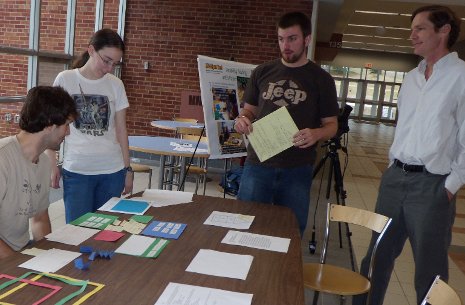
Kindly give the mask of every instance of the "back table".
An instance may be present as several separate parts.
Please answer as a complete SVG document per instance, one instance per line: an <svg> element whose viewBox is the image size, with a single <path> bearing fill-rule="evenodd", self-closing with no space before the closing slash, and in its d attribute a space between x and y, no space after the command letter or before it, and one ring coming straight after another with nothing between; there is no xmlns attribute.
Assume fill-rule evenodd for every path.
<svg viewBox="0 0 465 305"><path fill-rule="evenodd" d="M151 207L146 213L154 216L155 220L168 221L188 224L186 228L178 240L171 240L157 259L151 259L117 254L110 260L98 259L91 264L89 271L77 270L71 262L56 273L79 279L105 284L104 288L83 303L96 305L125 304L147 305L154 304L169 282L194 285L253 294L252 304L275 305L291 304L296 305L304 305L304 298L300 236L296 219L290 209L284 207L243 202L236 200L194 195L193 203L157 208ZM220 242L230 229L202 224L214 210L240 214L255 215L251 228L245 232L288 238L291 240L288 252L282 253L224 244ZM200 249L209 249L231 253L252 255L254 259L246 280L231 279L188 272L184 271ZM28 271L17 266L32 257L18 253L13 256L0 261L0 273L19 276ZM12 295L10 299L2 299L0 303L10 300L16 304L30 304L37 299L37 293L46 294L46 289L26 287ZM98 249L114 250L130 236L128 234L115 243L111 243L89 239L84 243ZM35 247L44 249L55 248L79 252L79 247L43 240L35 244ZM53 304L68 294L78 289L60 283L64 288L53 298L43 304ZM118 214L120 220L131 217L130 215ZM57 284L42 278L42 282Z"/></svg>

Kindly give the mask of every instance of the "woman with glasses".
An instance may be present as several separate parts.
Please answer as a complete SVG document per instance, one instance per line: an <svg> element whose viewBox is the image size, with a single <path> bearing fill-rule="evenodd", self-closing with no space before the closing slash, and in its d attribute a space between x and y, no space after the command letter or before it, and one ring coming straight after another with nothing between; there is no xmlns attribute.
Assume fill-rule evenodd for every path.
<svg viewBox="0 0 465 305"><path fill-rule="evenodd" d="M73 97L80 115L70 127L70 135L65 138L62 174L66 222L68 223L88 212L94 212L112 197L117 197L132 191L133 183L133 175L130 163L126 122L126 110L129 105L124 86L121 80L112 74L114 68L120 64L125 48L124 43L119 35L115 31L108 29L103 29L96 32L92 37L86 51L73 63L73 69L59 73L53 85L62 87ZM51 179L52 187L58 188L60 175L58 167L54 166ZM50 151L49 156L55 158L55 152Z"/></svg>

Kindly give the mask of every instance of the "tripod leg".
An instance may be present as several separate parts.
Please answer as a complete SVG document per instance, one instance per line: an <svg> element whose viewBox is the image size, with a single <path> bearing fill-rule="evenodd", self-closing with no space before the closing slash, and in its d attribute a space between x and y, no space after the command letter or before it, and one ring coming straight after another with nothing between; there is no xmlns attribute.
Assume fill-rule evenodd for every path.
<svg viewBox="0 0 465 305"><path fill-rule="evenodd" d="M329 156L329 153L327 153L319 162L316 166L313 171L313 178L315 178L317 174L318 174L320 170L324 165L326 160Z"/></svg>
<svg viewBox="0 0 465 305"><path fill-rule="evenodd" d="M344 189L343 184L343 180L339 158L337 151L334 154L334 158L332 159L333 163L333 168L335 179L335 189L337 204L341 204L345 206L346 191ZM339 222L338 226L339 236L339 243L341 249L342 247L342 232L341 225ZM347 236L350 236L350 232L349 235Z"/></svg>

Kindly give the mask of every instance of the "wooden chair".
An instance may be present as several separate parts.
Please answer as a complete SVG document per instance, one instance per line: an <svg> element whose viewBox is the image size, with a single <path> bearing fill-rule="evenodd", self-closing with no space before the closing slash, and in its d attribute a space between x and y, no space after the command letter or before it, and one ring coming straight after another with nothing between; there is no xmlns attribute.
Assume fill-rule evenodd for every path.
<svg viewBox="0 0 465 305"><path fill-rule="evenodd" d="M151 187L152 173L152 168L146 165L144 165L137 163L130 163L130 165L134 173L148 173L148 189L152 188ZM132 196L132 191L131 194Z"/></svg>
<svg viewBox="0 0 465 305"><path fill-rule="evenodd" d="M196 176L195 184L196 182L195 190L195 194L197 194L200 183L203 183L203 195L205 195L207 178L208 164L207 159L203 158L196 158L196 160L192 160L191 164L187 173L187 176L191 174ZM207 137L203 136L204 130L201 128L178 127L176 132L180 138L195 142L199 141L200 136L200 142L204 143L208 143ZM178 181L178 188L181 190L183 190L182 181ZM180 166L177 166L177 172L178 180L180 176L179 173ZM181 158L178 164L186 161Z"/></svg>
<svg viewBox="0 0 465 305"><path fill-rule="evenodd" d="M421 304L422 305L430 304L433 305L461 305L463 304L459 296L455 290L445 282L441 280L439 275L437 275L434 280L431 286Z"/></svg>
<svg viewBox="0 0 465 305"><path fill-rule="evenodd" d="M173 121L181 122L192 123L198 123L198 120L197 119L189 118L173 118Z"/></svg>
<svg viewBox="0 0 465 305"><path fill-rule="evenodd" d="M368 292L367 305L370 299L370 280L372 273L374 259L378 245L390 223L391 219L385 216L364 210L341 205L333 204L328 203L326 225L323 247L320 258L320 263L305 263L303 267L304 279L304 286L311 289L315 290L313 304L316 305L318 300L319 292L341 295L341 304L345 301L345 296L363 294ZM326 257L330 232L330 226L331 222L342 222L359 225L380 234L375 244L371 258L369 267L368 278L365 277L358 273L351 270L326 263Z"/></svg>

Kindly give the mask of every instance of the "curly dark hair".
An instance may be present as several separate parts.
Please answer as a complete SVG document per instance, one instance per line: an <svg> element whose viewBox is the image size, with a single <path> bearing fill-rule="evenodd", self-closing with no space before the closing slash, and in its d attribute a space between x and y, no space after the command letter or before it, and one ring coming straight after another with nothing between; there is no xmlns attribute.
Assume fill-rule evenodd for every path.
<svg viewBox="0 0 465 305"><path fill-rule="evenodd" d="M34 133L42 131L46 127L54 125L64 125L69 118L74 119L78 117L78 114L75 103L71 96L62 87L38 86L29 90L24 104L20 113L19 127L23 130L30 133Z"/></svg>

